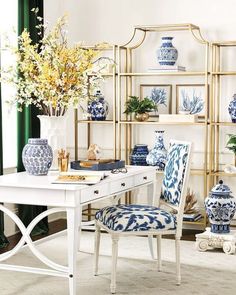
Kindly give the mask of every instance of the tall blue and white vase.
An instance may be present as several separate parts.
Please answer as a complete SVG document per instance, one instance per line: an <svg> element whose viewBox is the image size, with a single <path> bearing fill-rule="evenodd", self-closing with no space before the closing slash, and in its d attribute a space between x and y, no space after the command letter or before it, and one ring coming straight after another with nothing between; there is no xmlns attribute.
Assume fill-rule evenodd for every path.
<svg viewBox="0 0 236 295"><path fill-rule="evenodd" d="M163 66L171 66L175 65L176 61L178 57L178 52L176 48L174 47L172 43L173 37L162 37L162 43L160 47L160 48L157 49L157 59L160 65Z"/></svg>
<svg viewBox="0 0 236 295"><path fill-rule="evenodd" d="M230 103L228 109L229 113L231 117L232 122L235 123L236 123L236 94L233 95L233 99Z"/></svg>
<svg viewBox="0 0 236 295"><path fill-rule="evenodd" d="M131 165L145 166L147 165L146 160L146 158L148 154L148 146L145 144L136 144L133 149L132 154L130 156L130 161Z"/></svg>
<svg viewBox="0 0 236 295"><path fill-rule="evenodd" d="M22 152L22 161L27 173L31 175L46 175L53 162L53 153L52 148L48 145L48 141L47 139L35 138L31 138L28 140L28 144L25 145Z"/></svg>
<svg viewBox="0 0 236 295"><path fill-rule="evenodd" d="M146 161L148 165L154 166L158 167L156 168L161 171L164 170L167 159L167 151L164 145L164 141L163 137L164 131L155 131L155 143L154 147L149 153L147 156Z"/></svg>
<svg viewBox="0 0 236 295"><path fill-rule="evenodd" d="M205 206L208 217L211 224L211 232L216 233L230 233L230 222L234 215L236 211L236 199L231 195L231 191L227 184L226 186L221 179L218 184L214 187L212 189L208 196L205 200Z"/></svg>
<svg viewBox="0 0 236 295"><path fill-rule="evenodd" d="M87 107L88 113L93 121L105 121L108 113L109 107L108 103L103 96L100 91L97 91L94 100L88 103L88 109Z"/></svg>

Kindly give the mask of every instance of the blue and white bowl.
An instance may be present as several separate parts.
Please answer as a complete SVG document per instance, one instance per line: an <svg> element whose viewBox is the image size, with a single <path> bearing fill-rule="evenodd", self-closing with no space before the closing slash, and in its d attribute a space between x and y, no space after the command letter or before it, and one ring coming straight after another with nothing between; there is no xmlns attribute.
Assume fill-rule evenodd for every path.
<svg viewBox="0 0 236 295"><path fill-rule="evenodd" d="M162 42L161 47L157 49L157 59L160 65L163 66L171 66L175 65L176 61L178 57L178 52L176 48L174 47L172 43L173 37L162 37Z"/></svg>
<svg viewBox="0 0 236 295"><path fill-rule="evenodd" d="M146 160L146 158L148 154L148 146L145 144L136 144L134 147L134 148L131 155L130 154L130 159L131 165L145 166L147 165Z"/></svg>
<svg viewBox="0 0 236 295"><path fill-rule="evenodd" d="M31 175L47 175L48 171L52 164L53 157L53 153L52 149L48 144L48 140L46 139L34 138L30 138L28 142L23 149L22 154L22 158L23 164L27 173Z"/></svg>

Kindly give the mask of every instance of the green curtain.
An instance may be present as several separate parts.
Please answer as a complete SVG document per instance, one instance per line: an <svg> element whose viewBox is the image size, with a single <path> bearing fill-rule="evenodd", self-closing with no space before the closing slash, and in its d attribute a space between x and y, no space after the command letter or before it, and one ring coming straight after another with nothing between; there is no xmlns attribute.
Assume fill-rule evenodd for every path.
<svg viewBox="0 0 236 295"><path fill-rule="evenodd" d="M23 112L17 112L17 168L18 172L24 171L24 167L23 165L21 156L24 145L28 143L28 138L35 138L40 137L40 128L39 119L37 118L38 110L31 106L24 109ZM38 16L43 17L43 0L18 0L18 34L20 35L25 27L29 32L33 43L37 43L40 41L40 37L37 33L35 26L39 23L35 15L31 10L36 7L39 9ZM46 206L19 205L19 215L26 227L38 214L46 210ZM48 232L48 221L45 217L34 229L31 235L36 235Z"/></svg>
<svg viewBox="0 0 236 295"><path fill-rule="evenodd" d="M2 140L2 111L1 94L1 83L0 86L0 175L4 174L3 173L3 157ZM0 212L0 248L2 248L6 247L9 243L7 239L4 234L4 217L3 212ZM1 55L0 57L1 59Z"/></svg>

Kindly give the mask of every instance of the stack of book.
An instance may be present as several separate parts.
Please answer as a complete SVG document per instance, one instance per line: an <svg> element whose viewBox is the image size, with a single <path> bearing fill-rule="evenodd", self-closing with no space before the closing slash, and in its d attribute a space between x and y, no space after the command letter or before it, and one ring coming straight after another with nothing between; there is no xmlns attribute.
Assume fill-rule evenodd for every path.
<svg viewBox="0 0 236 295"><path fill-rule="evenodd" d="M186 71L186 68L183 66L176 65L172 66L164 65L166 66L161 66L153 68L149 68L148 71L153 72L170 72L168 71L172 72L171 71L177 72L180 71Z"/></svg>
<svg viewBox="0 0 236 295"><path fill-rule="evenodd" d="M202 217L201 213L197 212L195 213L187 214L183 214L183 221L190 221L192 222L200 220Z"/></svg>

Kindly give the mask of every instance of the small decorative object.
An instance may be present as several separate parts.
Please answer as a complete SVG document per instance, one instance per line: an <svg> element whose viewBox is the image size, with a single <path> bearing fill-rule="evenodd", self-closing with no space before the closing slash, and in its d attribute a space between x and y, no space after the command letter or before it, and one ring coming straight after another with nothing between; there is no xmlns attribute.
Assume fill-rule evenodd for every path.
<svg viewBox="0 0 236 295"><path fill-rule="evenodd" d="M160 65L163 66L171 66L175 65L176 61L178 57L178 52L176 48L174 47L172 43L173 37L162 37L162 42L161 47L157 49L157 59Z"/></svg>
<svg viewBox="0 0 236 295"><path fill-rule="evenodd" d="M142 100L144 97L148 97L149 99L153 100L157 107L155 111L156 112L151 112L150 115L152 117L156 117L160 115L158 114L167 114L171 113L171 103L172 89L172 85L161 85L145 84L141 84L140 87L140 96Z"/></svg>
<svg viewBox="0 0 236 295"><path fill-rule="evenodd" d="M90 160L99 160L101 156L101 148L96 144L90 144L89 148L87 152L87 159Z"/></svg>
<svg viewBox="0 0 236 295"><path fill-rule="evenodd" d="M233 99L230 103L228 109L229 113L231 117L232 122L235 123L236 123L236 94L233 95Z"/></svg>
<svg viewBox="0 0 236 295"><path fill-rule="evenodd" d="M139 99L139 97L135 96L130 96L130 98L126 103L126 108L124 112L126 114L130 114L134 113L135 115L135 119L138 121L145 121L149 118L149 114L148 113L152 111L157 109L157 106L154 101L147 97L143 98L144 99Z"/></svg>
<svg viewBox="0 0 236 295"><path fill-rule="evenodd" d="M88 113L91 117L91 119L97 121L101 121L106 120L106 119L108 112L108 103L104 98L100 91L101 90L98 90L95 95L95 99L89 102L88 105Z"/></svg>
<svg viewBox="0 0 236 295"><path fill-rule="evenodd" d="M58 167L60 172L66 172L68 171L69 157L70 154L63 149L61 149L58 153Z"/></svg>
<svg viewBox="0 0 236 295"><path fill-rule="evenodd" d="M205 100L204 98L205 88L204 84L189 85L191 84L184 85L180 84L182 85L176 85L176 94L177 98L176 107L176 113L179 114L184 114L182 115L188 114L192 115L196 114L200 117L204 118L205 116Z"/></svg>
<svg viewBox="0 0 236 295"><path fill-rule="evenodd" d="M53 154L52 149L48 144L48 143L47 139L34 138L30 138L28 142L23 149L22 154L22 160L27 173L31 175L46 175L52 163L53 158Z"/></svg>
<svg viewBox="0 0 236 295"><path fill-rule="evenodd" d="M236 210L236 200L231 194L230 188L226 185L225 185L221 179L218 184L214 187L212 189L205 201L205 205L206 209L211 225L211 232L216 233L230 233L230 222L234 215Z"/></svg>
<svg viewBox="0 0 236 295"><path fill-rule="evenodd" d="M228 143L227 141L226 148L228 149L234 153L234 164L236 168L236 135L232 134L228 134L229 138Z"/></svg>
<svg viewBox="0 0 236 295"><path fill-rule="evenodd" d="M146 160L148 165L155 166L161 171L164 170L167 159L167 151L164 145L163 136L164 131L155 131L156 136L155 140L155 144L153 149L151 150L147 156Z"/></svg>
<svg viewBox="0 0 236 295"><path fill-rule="evenodd" d="M130 159L131 165L147 166L146 158L148 154L148 146L145 144L136 144L134 147L134 148L131 155L130 154Z"/></svg>
<svg viewBox="0 0 236 295"><path fill-rule="evenodd" d="M198 212L198 210L196 210L195 206L197 202L196 197L195 199L195 194L192 192L194 191L190 192L190 188L188 188L187 191L186 199L184 209L184 214L192 214Z"/></svg>

